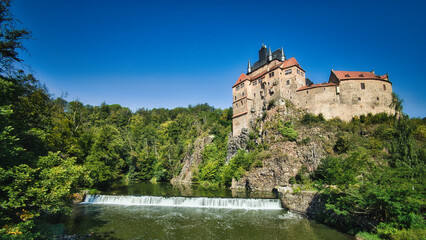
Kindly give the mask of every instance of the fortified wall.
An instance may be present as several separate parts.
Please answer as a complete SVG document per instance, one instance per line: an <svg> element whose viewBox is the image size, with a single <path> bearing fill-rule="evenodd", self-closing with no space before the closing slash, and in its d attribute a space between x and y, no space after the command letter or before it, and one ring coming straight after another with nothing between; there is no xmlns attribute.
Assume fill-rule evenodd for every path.
<svg viewBox="0 0 426 240"><path fill-rule="evenodd" d="M369 72L353 71L331 71L328 83L314 84L305 77L306 72L299 64L295 58L286 59L283 48L272 52L263 43L259 53L259 60L252 65L249 61L246 75L242 73L232 88L233 94L233 135L238 136L243 128L250 130L257 118L261 117L270 102L274 102L279 105L284 104L285 100L292 102L297 108L304 109L313 114L323 114L325 119L338 118L348 122L355 116L365 115L369 113L375 114L383 112L394 115L394 110L390 107L392 100L392 85L387 74L382 76L376 75L374 71Z"/></svg>

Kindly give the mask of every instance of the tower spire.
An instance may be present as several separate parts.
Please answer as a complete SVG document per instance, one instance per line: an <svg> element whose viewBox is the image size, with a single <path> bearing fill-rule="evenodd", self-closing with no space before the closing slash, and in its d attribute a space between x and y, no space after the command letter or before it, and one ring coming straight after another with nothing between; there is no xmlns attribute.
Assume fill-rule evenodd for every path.
<svg viewBox="0 0 426 240"><path fill-rule="evenodd" d="M248 62L247 73L250 73L251 71L251 66L250 59Z"/></svg>
<svg viewBox="0 0 426 240"><path fill-rule="evenodd" d="M272 55L270 45L269 47L268 56L268 60L271 61L272 61Z"/></svg>
<svg viewBox="0 0 426 240"><path fill-rule="evenodd" d="M281 48L281 61L285 61L286 60L283 48L283 45Z"/></svg>

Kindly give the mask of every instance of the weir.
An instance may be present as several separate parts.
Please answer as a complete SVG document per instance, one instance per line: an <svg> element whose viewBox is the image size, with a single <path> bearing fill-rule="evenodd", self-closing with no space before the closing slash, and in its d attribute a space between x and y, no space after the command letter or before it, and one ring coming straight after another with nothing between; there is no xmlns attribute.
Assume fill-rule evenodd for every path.
<svg viewBox="0 0 426 240"><path fill-rule="evenodd" d="M173 207L211 208L241 209L266 210L277 210L282 209L281 204L279 199L254 199L232 198L218 198L196 197L173 197L151 196L129 196L101 195L92 195L88 194L82 204L103 204L126 205L154 206Z"/></svg>

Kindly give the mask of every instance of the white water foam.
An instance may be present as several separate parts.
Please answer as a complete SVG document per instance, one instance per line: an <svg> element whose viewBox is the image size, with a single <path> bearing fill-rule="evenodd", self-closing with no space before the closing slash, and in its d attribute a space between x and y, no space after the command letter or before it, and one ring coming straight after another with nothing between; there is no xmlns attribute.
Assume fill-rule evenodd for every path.
<svg viewBox="0 0 426 240"><path fill-rule="evenodd" d="M175 207L209 208L243 209L268 210L277 210L282 209L279 199L253 199L231 198L217 198L195 197L172 197L150 196L124 196L102 195L87 195L83 204L103 204L126 205L154 206Z"/></svg>

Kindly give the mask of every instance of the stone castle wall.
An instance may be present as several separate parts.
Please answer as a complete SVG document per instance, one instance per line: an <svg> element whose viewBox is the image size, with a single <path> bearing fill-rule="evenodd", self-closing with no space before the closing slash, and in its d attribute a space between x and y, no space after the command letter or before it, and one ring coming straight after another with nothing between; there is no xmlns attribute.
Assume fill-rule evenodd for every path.
<svg viewBox="0 0 426 240"><path fill-rule="evenodd" d="M390 107L392 100L392 85L389 81L373 80L347 80L345 81L341 81L339 85L335 86L327 86L308 89L298 91L294 102L296 107L304 109L311 113L316 114L322 113L325 118L329 119L337 117L345 121L349 121L355 116L365 115L369 113L375 114L383 112L390 114L394 114L394 110ZM366 88L362 89L361 87L362 82Z"/></svg>

